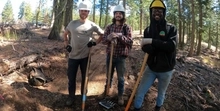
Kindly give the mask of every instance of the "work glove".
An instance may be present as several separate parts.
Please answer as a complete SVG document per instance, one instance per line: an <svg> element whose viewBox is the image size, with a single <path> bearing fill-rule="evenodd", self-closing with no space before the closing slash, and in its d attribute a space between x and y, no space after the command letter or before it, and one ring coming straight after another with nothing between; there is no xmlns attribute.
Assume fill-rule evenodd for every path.
<svg viewBox="0 0 220 111"><path fill-rule="evenodd" d="M147 44L142 47L142 51L146 52L144 53L152 54L153 52L153 48L151 44Z"/></svg>
<svg viewBox="0 0 220 111"><path fill-rule="evenodd" d="M65 47L68 52L71 52L72 48L70 45L68 45Z"/></svg>
<svg viewBox="0 0 220 111"><path fill-rule="evenodd" d="M111 40L111 43L116 45L117 43L117 39L115 38Z"/></svg>
<svg viewBox="0 0 220 111"><path fill-rule="evenodd" d="M143 38L141 42L141 47L142 47L147 44L151 44L152 42L152 38Z"/></svg>
<svg viewBox="0 0 220 111"><path fill-rule="evenodd" d="M110 40L115 39L119 36L115 33L112 33L107 36L107 40L112 41Z"/></svg>
<svg viewBox="0 0 220 111"><path fill-rule="evenodd" d="M89 47L95 46L96 45L96 41L95 43L92 39L87 45Z"/></svg>

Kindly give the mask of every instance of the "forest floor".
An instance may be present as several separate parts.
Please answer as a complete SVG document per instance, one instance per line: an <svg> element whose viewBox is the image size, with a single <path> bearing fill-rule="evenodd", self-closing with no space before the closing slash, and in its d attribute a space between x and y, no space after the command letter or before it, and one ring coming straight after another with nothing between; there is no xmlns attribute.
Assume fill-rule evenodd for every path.
<svg viewBox="0 0 220 111"><path fill-rule="evenodd" d="M25 36L21 36L16 40L6 40L1 37L0 46L0 93L0 111L81 111L81 105L80 86L81 76L80 71L78 71L77 80L77 89L76 93L77 97L73 106L66 106L65 102L68 96L67 86L68 82L67 75L67 54L62 41L48 40L47 37L49 30L33 29ZM217 54L213 53L211 49L206 49L203 47L201 56L187 57L187 50L178 50L177 59L177 64L170 84L168 88L165 101L163 106L162 111L220 111L220 60ZM85 111L107 111L104 107L100 106L98 96L103 93L106 78L105 49L106 45L98 44L97 46L93 47L89 72L89 78L87 98L85 106L86 107ZM142 63L145 54L140 50L139 41L141 35L134 34L134 44L131 52L126 61L125 90L124 98L126 103L122 106L116 105L108 111L123 111L127 103L133 89L137 76L140 71ZM45 85L47 86L31 86L28 82L27 76L30 74L31 67L37 66L41 66L46 77L52 80ZM153 111L157 94L157 80L155 82L146 95L143 105L143 111ZM26 57L30 55L35 55L40 56L36 60L8 72L12 68L11 63L19 64L23 57ZM116 74L114 74L114 81L113 86L111 89L111 96L110 100L117 103L117 83ZM132 111L133 104L131 104L131 109Z"/></svg>

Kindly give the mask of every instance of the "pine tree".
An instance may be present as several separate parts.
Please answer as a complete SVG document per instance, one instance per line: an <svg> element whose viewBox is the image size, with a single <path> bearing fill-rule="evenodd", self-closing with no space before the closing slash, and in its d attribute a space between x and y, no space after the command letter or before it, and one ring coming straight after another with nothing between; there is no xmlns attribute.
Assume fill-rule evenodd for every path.
<svg viewBox="0 0 220 111"><path fill-rule="evenodd" d="M8 24L15 22L14 21L14 17L13 12L12 5L10 0L8 0L5 5L2 12L2 22Z"/></svg>
<svg viewBox="0 0 220 111"><path fill-rule="evenodd" d="M25 6L25 18L28 22L32 22L33 18L33 15L30 3L26 3Z"/></svg>

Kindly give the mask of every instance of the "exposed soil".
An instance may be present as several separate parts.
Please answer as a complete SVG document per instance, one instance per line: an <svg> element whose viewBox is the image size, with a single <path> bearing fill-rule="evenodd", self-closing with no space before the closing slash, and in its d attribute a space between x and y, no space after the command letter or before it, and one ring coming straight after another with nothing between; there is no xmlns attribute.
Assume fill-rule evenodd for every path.
<svg viewBox="0 0 220 111"><path fill-rule="evenodd" d="M62 41L47 40L47 36L50 30L32 29L29 36L19 36L19 40L4 40L1 36L0 49L1 52L0 57L0 111L81 111L81 96L80 90L81 76L80 71L78 71L77 80L77 97L73 106L66 106L65 102L67 98L67 84L68 82L66 74L67 68L67 54ZM212 50L202 49L202 56L190 57L186 57L188 51L178 51L177 59L177 63L173 77L167 91L165 102L162 111L220 111L220 60L216 54L212 53ZM103 92L106 78L105 45L99 44L92 48L92 58L89 71L89 77L88 90L86 104L86 111L107 111L104 107L100 106L98 96ZM125 77L126 81L124 99L125 97L125 106L114 105L116 106L109 111L123 111L132 92L137 76L140 71L142 63L145 54L140 50L139 41L140 35L135 34L134 44L130 55L127 59L127 71ZM31 86L28 82L27 76L30 72L32 67L37 66L37 64L41 66L47 78L51 80L44 86ZM157 93L157 80L155 82L146 95L143 107L143 111L152 111L154 107ZM23 57L34 54L39 55L39 58L31 63L15 69L8 73L11 67L7 64L15 63ZM116 73L113 85L111 89L111 95L110 100L117 103L117 84ZM131 110L133 106L131 105Z"/></svg>

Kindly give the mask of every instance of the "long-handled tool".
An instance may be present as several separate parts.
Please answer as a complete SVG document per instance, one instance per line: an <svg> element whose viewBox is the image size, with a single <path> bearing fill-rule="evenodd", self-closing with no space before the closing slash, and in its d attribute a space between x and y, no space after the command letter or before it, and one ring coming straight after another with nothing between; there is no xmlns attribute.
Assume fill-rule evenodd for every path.
<svg viewBox="0 0 220 111"><path fill-rule="evenodd" d="M106 89L106 93L105 96L108 96L110 87L110 83L111 75L112 71L111 73L112 69L112 63L113 57L114 47L115 43L113 41L111 44L111 51L110 56L109 67L107 77L107 85L105 91ZM105 99L99 102L99 104L107 109L109 109L113 107L114 107L115 103L109 100L106 100L106 97Z"/></svg>
<svg viewBox="0 0 220 111"><path fill-rule="evenodd" d="M144 57L144 60L143 60L141 69L136 82L133 90L128 102L126 106L125 111L129 111L128 110L130 107L132 101L135 94L140 81L144 71L148 56L147 52Z"/></svg>
<svg viewBox="0 0 220 111"><path fill-rule="evenodd" d="M107 77L108 75L107 83L106 92L106 96L109 94L110 84L111 75L112 71L111 73L112 69L112 64L113 56L114 48L114 44L112 41L111 48L110 58L109 65L108 73Z"/></svg>
<svg viewBox="0 0 220 111"><path fill-rule="evenodd" d="M90 63L91 57L91 51L90 53L91 47L89 50L88 63L87 61L86 75L84 84L84 88L82 98L82 111L86 110L85 109L85 105L86 97L88 82L88 76Z"/></svg>

